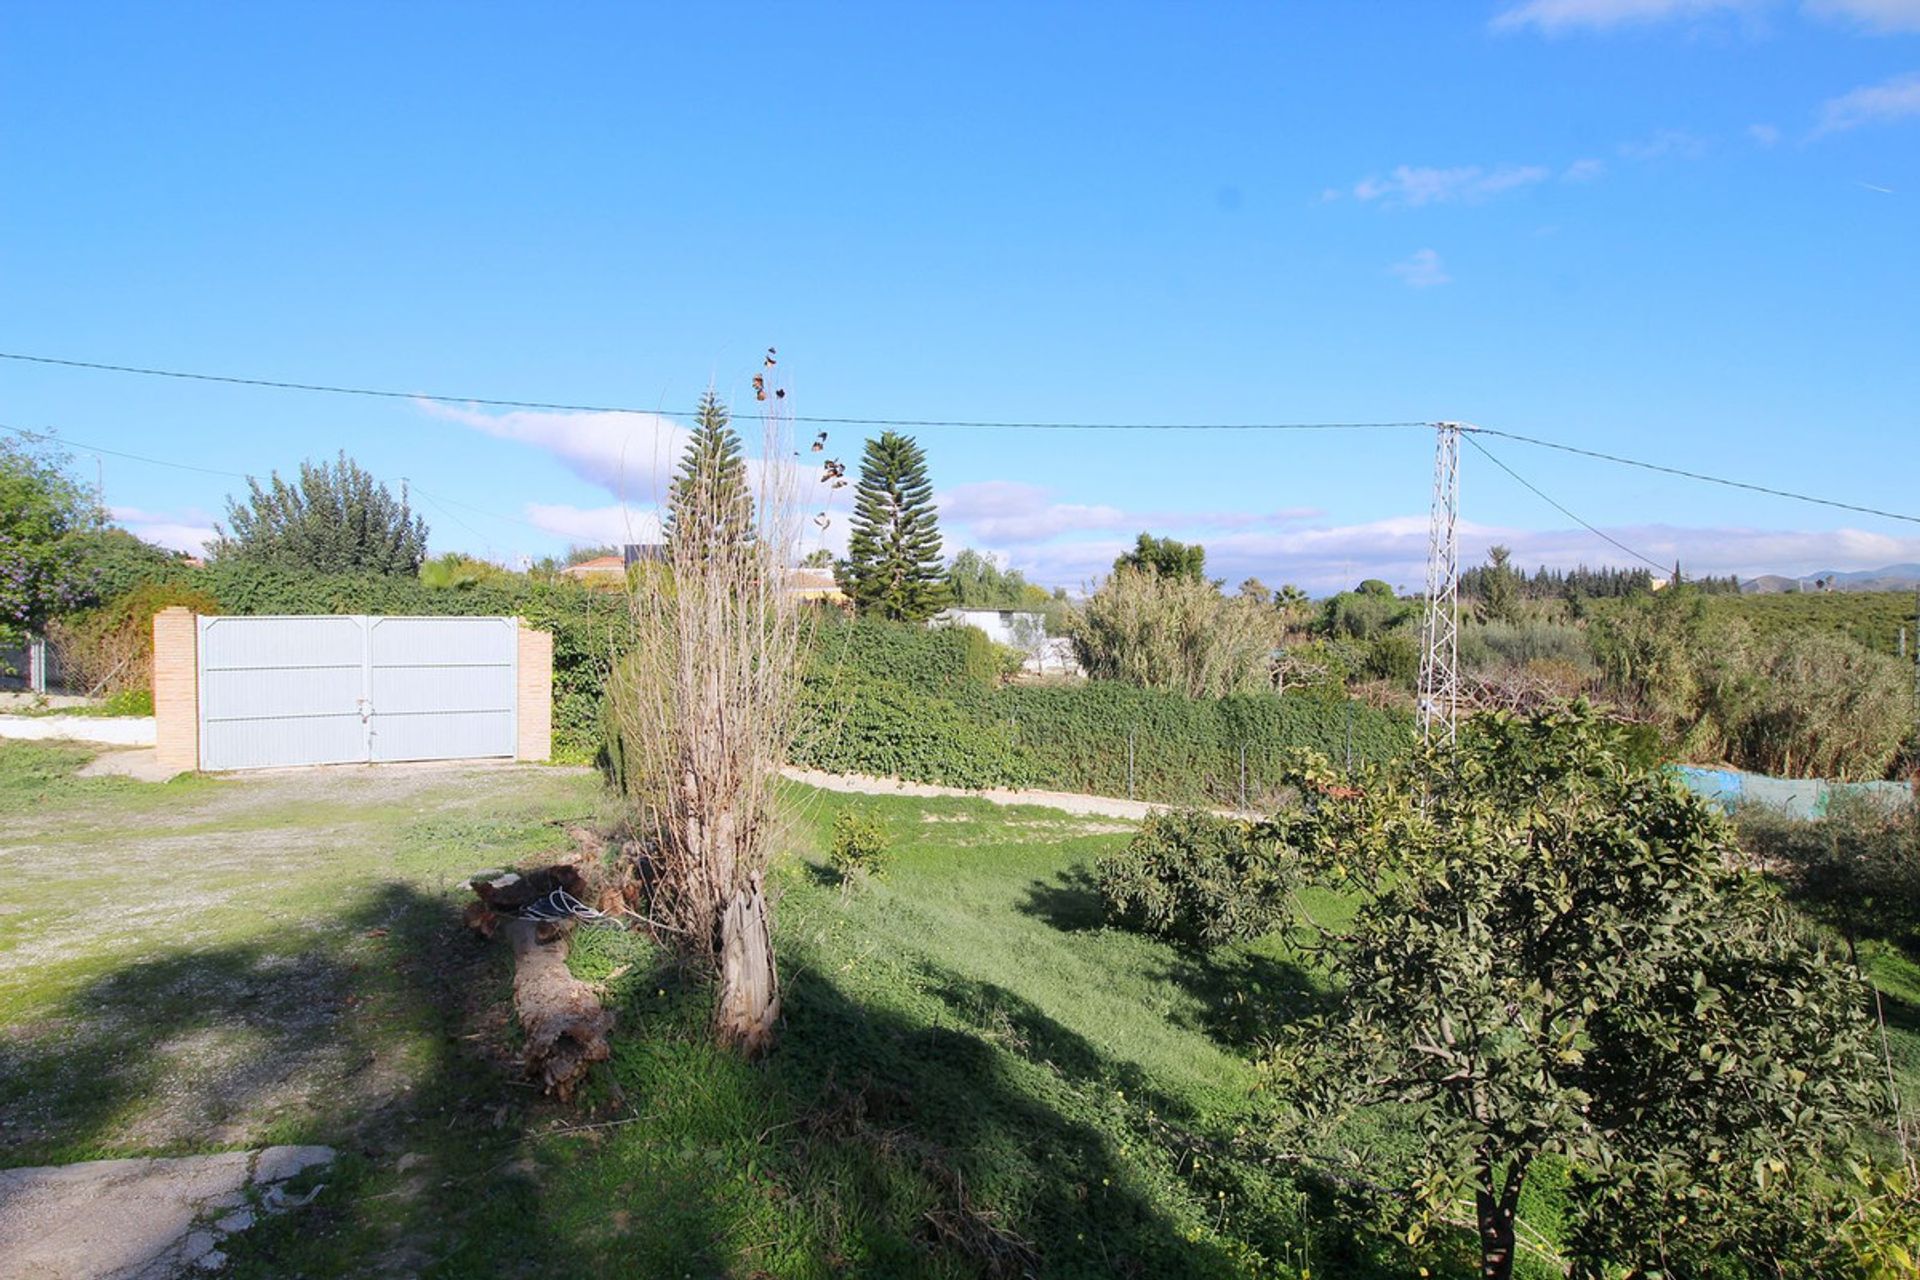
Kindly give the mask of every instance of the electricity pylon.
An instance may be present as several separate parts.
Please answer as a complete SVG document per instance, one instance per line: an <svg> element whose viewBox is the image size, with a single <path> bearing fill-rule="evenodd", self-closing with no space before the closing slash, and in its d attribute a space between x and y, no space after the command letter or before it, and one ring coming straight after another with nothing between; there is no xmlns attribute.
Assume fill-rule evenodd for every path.
<svg viewBox="0 0 1920 1280"><path fill-rule="evenodd" d="M1438 737L1450 745L1455 739L1458 696L1458 585L1459 561L1457 522L1459 506L1459 422L1436 422L1436 458L1432 499L1425 614L1422 629L1422 652L1419 679L1418 716L1424 742Z"/></svg>

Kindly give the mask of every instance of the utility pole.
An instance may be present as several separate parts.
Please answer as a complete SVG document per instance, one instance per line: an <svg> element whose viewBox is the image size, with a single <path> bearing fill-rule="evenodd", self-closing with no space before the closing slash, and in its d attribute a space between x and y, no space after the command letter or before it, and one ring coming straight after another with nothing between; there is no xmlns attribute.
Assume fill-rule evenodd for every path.
<svg viewBox="0 0 1920 1280"><path fill-rule="evenodd" d="M1440 421L1436 426L1436 454L1431 513L1425 615L1422 628L1422 653L1419 680L1418 715L1424 742L1437 738L1450 745L1455 739L1458 695L1458 579L1459 443L1461 423Z"/></svg>

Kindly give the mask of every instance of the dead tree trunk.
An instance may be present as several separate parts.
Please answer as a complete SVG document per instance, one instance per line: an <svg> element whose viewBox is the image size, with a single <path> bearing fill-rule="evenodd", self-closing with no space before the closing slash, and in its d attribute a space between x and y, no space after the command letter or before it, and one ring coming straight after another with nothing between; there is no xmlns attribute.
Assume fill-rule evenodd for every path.
<svg viewBox="0 0 1920 1280"><path fill-rule="evenodd" d="M769 914L760 874L754 873L724 906L720 924L719 970L720 986L715 1032L722 1043L740 1049L750 1059L771 1048L780 1011L779 983L771 939Z"/></svg>
<svg viewBox="0 0 1920 1280"><path fill-rule="evenodd" d="M574 978L567 969L568 935L564 928L552 942L541 942L539 933L543 926L529 920L509 919L501 924L515 955L514 1006L527 1042L524 1057L529 1076L539 1079L545 1089L567 1102L594 1062L610 1057L608 1038L614 1019L590 986Z"/></svg>

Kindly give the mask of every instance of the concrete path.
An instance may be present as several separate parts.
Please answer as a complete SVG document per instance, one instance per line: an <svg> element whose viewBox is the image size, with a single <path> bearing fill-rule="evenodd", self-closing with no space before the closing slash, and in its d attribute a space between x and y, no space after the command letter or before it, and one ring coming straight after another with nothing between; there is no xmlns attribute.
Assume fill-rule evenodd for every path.
<svg viewBox="0 0 1920 1280"><path fill-rule="evenodd" d="M59 715L25 716L0 714L0 737L23 739L61 739L124 746L152 746L156 740L155 720L151 717L116 717Z"/></svg>
<svg viewBox="0 0 1920 1280"><path fill-rule="evenodd" d="M946 797L967 797L983 799L998 805L1039 805L1076 815L1141 820L1151 813L1167 811L1177 806L1076 793L1000 788L972 790L855 774L835 774L789 766L783 774L791 780L834 792L887 796Z"/></svg>
<svg viewBox="0 0 1920 1280"><path fill-rule="evenodd" d="M256 1204L269 1214L308 1202L325 1184L297 1198L285 1193L285 1182L304 1171L329 1164L335 1153L329 1148L280 1146L257 1151L186 1157L107 1160L70 1165L0 1170L0 1272L40 1280L168 1280L221 1268L227 1261L219 1246L224 1237L253 1225Z"/></svg>

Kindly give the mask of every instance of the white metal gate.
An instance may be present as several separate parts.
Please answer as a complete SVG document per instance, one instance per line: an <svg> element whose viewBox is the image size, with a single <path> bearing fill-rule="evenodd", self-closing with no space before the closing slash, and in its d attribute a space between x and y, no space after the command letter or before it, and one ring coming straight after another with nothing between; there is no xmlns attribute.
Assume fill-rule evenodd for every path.
<svg viewBox="0 0 1920 1280"><path fill-rule="evenodd" d="M222 770L291 765L515 756L517 734L517 621L499 617L381 617L335 615L304 617L200 617L198 623L200 768Z"/></svg>

